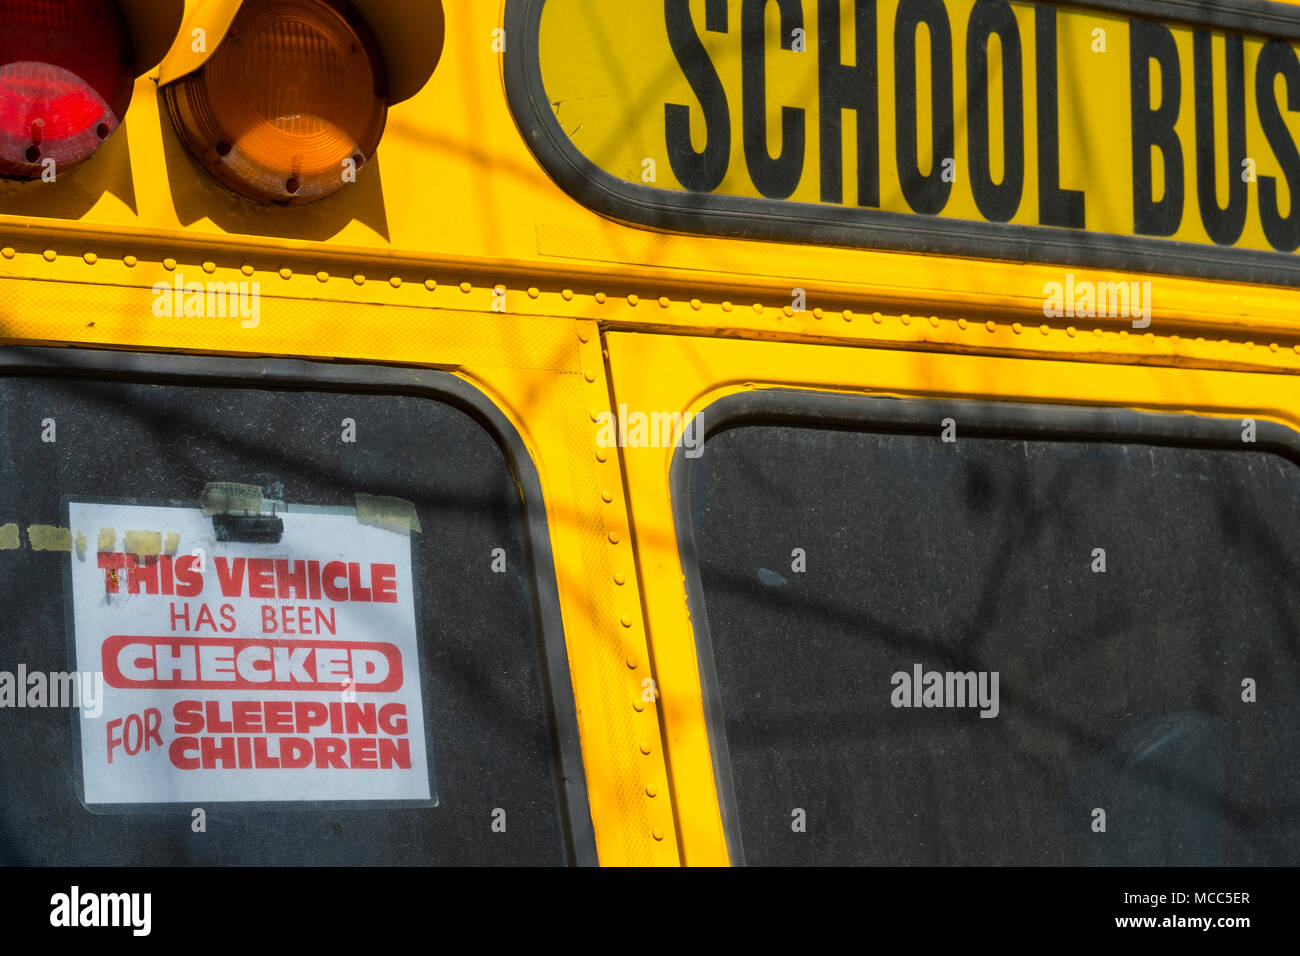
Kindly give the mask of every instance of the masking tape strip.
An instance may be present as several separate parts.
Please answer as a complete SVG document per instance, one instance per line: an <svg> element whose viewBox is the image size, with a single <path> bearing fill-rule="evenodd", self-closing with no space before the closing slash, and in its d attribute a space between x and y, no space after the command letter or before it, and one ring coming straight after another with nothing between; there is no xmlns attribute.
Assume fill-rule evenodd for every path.
<svg viewBox="0 0 1300 956"><path fill-rule="evenodd" d="M72 533L70 528L45 525L29 525L28 534L32 549L36 551L50 551L71 552L73 544Z"/></svg>
<svg viewBox="0 0 1300 956"><path fill-rule="evenodd" d="M126 530L124 534L124 552L143 556L160 554L162 550L162 535L160 531L137 530Z"/></svg>
<svg viewBox="0 0 1300 956"><path fill-rule="evenodd" d="M21 548L21 540L19 526L15 523L7 523L0 527L0 550L11 550Z"/></svg>
<svg viewBox="0 0 1300 956"><path fill-rule="evenodd" d="M253 514L260 514L263 503L263 495L261 486L229 482L212 482L205 485L199 499L203 515L244 513Z"/></svg>
<svg viewBox="0 0 1300 956"><path fill-rule="evenodd" d="M395 497L370 495L365 493L355 493L355 499L357 518L360 523L407 535L413 532L419 533L422 531L415 506L412 502Z"/></svg>
<svg viewBox="0 0 1300 956"><path fill-rule="evenodd" d="M116 529L109 527L100 527L98 534L98 539L97 550L100 552L110 552L115 549L116 539Z"/></svg>

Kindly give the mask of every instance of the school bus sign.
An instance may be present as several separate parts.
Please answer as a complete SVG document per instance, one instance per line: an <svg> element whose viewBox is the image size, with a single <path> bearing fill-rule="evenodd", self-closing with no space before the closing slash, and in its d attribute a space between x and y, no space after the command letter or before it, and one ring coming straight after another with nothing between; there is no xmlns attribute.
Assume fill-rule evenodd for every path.
<svg viewBox="0 0 1300 956"><path fill-rule="evenodd" d="M1300 278L1294 253L1300 242L1300 10L1276 3L1087 0L1073 5L973 0L507 0L505 77L512 108L529 145L553 178L579 200L608 216L653 228L745 237L1066 263L1291 284Z"/></svg>

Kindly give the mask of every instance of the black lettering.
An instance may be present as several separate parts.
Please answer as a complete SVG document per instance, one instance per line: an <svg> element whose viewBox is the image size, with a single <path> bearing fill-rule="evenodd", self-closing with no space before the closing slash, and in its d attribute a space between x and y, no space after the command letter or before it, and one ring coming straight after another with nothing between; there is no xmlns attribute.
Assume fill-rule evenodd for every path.
<svg viewBox="0 0 1300 956"><path fill-rule="evenodd" d="M844 66L841 45L840 0L819 0L818 30L821 200L828 203L843 202L842 167L842 111L847 109L856 112L858 207L879 207L879 176L877 22L876 0L855 0L855 66Z"/></svg>
<svg viewBox="0 0 1300 956"><path fill-rule="evenodd" d="M741 15L742 49L742 108L744 152L751 180L760 194L770 199L784 199L794 192L802 175L805 145L804 110L788 106L781 107L782 145L776 158L769 154L767 138L766 101L766 44L765 13L769 2L778 3L781 24L781 48L789 50L793 45L793 30L802 28L803 20L800 0L744 0Z"/></svg>
<svg viewBox="0 0 1300 956"><path fill-rule="evenodd" d="M1247 211L1247 183L1241 174L1246 156L1245 93L1243 38L1240 34L1224 34L1226 78L1228 206L1220 209L1217 198L1217 178L1214 166L1215 136L1213 109L1214 88L1211 33L1196 29L1193 39L1194 74L1194 107L1196 134L1196 178L1200 213L1206 232L1217 245L1232 245L1239 239L1243 230Z"/></svg>
<svg viewBox="0 0 1300 956"><path fill-rule="evenodd" d="M1132 115L1134 232L1145 235L1170 236L1176 232L1182 220L1184 175L1182 151L1174 127L1179 114L1181 90L1178 53L1171 30L1162 24L1139 20L1130 20L1131 109ZM1153 199L1152 148L1159 148L1163 162L1164 194L1158 202ZM1153 110L1150 105L1151 61L1158 61L1161 85L1160 106Z"/></svg>
<svg viewBox="0 0 1300 956"><path fill-rule="evenodd" d="M1300 153L1281 115L1275 92L1275 79L1280 73L1284 79L1288 112L1296 112L1295 107L1300 105L1300 63L1292 46L1281 40L1273 39L1264 44L1258 59L1255 80L1256 101L1261 126L1286 180L1289 210L1286 217L1280 216L1276 178L1271 176L1258 176L1259 209L1263 231L1271 246L1278 251L1293 252L1300 244Z"/></svg>
<svg viewBox="0 0 1300 956"><path fill-rule="evenodd" d="M896 156L899 179L905 200L913 211L924 214L937 214L945 207L953 184L943 178L943 160L954 158L954 122L951 30L942 0L901 0L895 18L895 82ZM916 89L916 43L918 26L925 23L930 39L932 146L931 169L927 176L919 170Z"/></svg>
<svg viewBox="0 0 1300 956"><path fill-rule="evenodd" d="M1055 8L1040 4L1035 7L1037 109L1038 212L1039 224L1082 229L1086 224L1084 193L1080 190L1062 190L1059 186L1059 108L1056 19Z"/></svg>
<svg viewBox="0 0 1300 956"><path fill-rule="evenodd" d="M1009 4L1004 0L977 0L971 13L966 40L968 127L972 193L980 213L991 222L1007 222L1015 215L1022 197L1024 176L1024 133L1022 56L1017 22ZM1001 185L994 183L991 177L988 67L989 39L993 33L999 36L1002 50L1003 136L1003 172Z"/></svg>
<svg viewBox="0 0 1300 956"><path fill-rule="evenodd" d="M696 30L690 14L689 0L665 0L665 20L671 47L682 71L699 101L706 123L707 140L704 150L696 151L692 143L690 128L690 107L678 104L665 104L665 127L667 150L673 173L686 190L711 193L721 183L726 174L730 159L731 135L729 109L723 84ZM727 0L705 0L706 31L727 33Z"/></svg>

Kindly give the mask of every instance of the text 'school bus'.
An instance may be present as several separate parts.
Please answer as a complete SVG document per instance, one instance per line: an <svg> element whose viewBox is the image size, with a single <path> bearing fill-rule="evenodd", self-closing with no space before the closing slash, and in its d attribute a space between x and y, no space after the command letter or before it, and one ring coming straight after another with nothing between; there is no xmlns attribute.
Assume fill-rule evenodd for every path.
<svg viewBox="0 0 1300 956"><path fill-rule="evenodd" d="M0 603L5 609L0 655L0 858L9 863L1284 864L1300 853L1300 7L1255 0L507 0L503 3L426 0L0 0Z"/></svg>

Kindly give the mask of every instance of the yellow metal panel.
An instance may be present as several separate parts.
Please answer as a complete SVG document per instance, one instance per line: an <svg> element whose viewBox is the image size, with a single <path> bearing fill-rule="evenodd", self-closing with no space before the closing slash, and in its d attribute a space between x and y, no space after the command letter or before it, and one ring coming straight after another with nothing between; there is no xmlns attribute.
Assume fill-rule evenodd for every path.
<svg viewBox="0 0 1300 956"><path fill-rule="evenodd" d="M606 335L615 399L632 411L701 414L707 429L710 405L726 394L771 386L866 394L1079 404L1273 420L1300 429L1300 380L1291 375L1182 369L944 353L853 348L615 332ZM626 447L622 452L651 645L662 695L661 705L683 858L686 865L717 865L728 861L705 720L691 618L688 612L669 485L672 447Z"/></svg>
<svg viewBox="0 0 1300 956"><path fill-rule="evenodd" d="M412 99L393 108L377 155L352 186L313 206L291 209L260 206L226 191L193 162L175 135L153 81L138 80L126 123L89 161L52 182L0 183L0 243L13 245L21 235L68 236L59 246L87 247L88 230L149 241L158 260L188 248L196 259L241 259L258 251L303 257L309 267L328 258L367 273L395 262L425 272L454 266L480 283L572 288L587 304L596 292L709 303L761 301L773 311L758 315L739 309L721 324L735 334L782 338L790 325L775 316L802 287L810 304L830 312L894 312L982 321L992 313L1026 323L1043 312L1045 283L1064 281L1068 268L874 251L839 251L789 244L661 235L620 225L580 206L549 179L527 148L506 105L493 31L501 27L499 4L447 4L445 51L432 78ZM1288 348L1297 337L1297 291L1291 288L1172 278L1112 270L1089 270L1078 277L1096 281L1151 280L1154 330L1224 330L1226 337L1263 339L1262 333L1237 330L1247 324ZM853 328L829 325L813 332L820 339L853 339ZM621 322L659 324L634 312ZM561 306L563 314L578 314L579 299Z"/></svg>
<svg viewBox="0 0 1300 956"><path fill-rule="evenodd" d="M668 454L662 449L603 449L596 418L623 403L651 411L697 410L729 391L770 384L852 391L1089 403L1296 419L1300 340L1296 289L1123 272L669 235L620 225L576 204L536 164L506 105L494 32L502 25L500 4L446 2L446 51L432 78L410 101L393 108L379 154L355 184L313 207L261 207L217 185L191 160L175 136L153 80L138 79L127 121L90 161L50 182L0 183L0 342L411 364L447 369L482 388L517 426L537 466L545 498L599 855L603 864L723 863L725 856L667 487ZM1046 317L1044 289L1074 273L1087 282L1150 281L1151 326L1138 330L1127 317ZM258 319L157 314L155 304L178 280L258 283Z"/></svg>
<svg viewBox="0 0 1300 956"><path fill-rule="evenodd" d="M564 300L563 294L509 290L503 300L511 312L494 312L492 288L381 273L371 276L256 267L231 268L193 257L150 262L102 244L100 253L17 252L8 246L0 257L0 343L7 345L72 345L177 352L288 356L430 366L447 369L479 387L517 427L537 468L544 496L599 859L606 865L677 864L678 852L657 708L642 702L643 683L652 673L637 585L619 457L597 444L596 416L609 407L609 392L596 324L536 314L525 305ZM235 315L157 315L158 302L174 303L176 278L183 282L258 284L257 322Z"/></svg>

